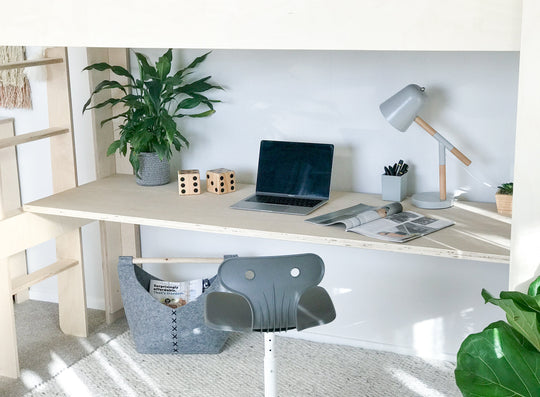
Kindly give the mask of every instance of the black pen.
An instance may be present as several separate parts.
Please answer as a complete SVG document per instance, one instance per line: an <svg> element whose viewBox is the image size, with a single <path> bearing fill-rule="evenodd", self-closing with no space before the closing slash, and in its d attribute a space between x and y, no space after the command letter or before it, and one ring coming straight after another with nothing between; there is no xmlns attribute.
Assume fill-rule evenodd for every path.
<svg viewBox="0 0 540 397"><path fill-rule="evenodd" d="M396 175L400 175L400 173L402 169L404 163L402 159L400 159L397 166Z"/></svg>

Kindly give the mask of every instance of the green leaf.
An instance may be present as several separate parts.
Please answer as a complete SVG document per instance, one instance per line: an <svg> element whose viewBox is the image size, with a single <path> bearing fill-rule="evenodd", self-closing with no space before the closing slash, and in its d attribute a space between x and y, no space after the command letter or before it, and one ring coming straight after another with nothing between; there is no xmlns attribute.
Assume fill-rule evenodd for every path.
<svg viewBox="0 0 540 397"><path fill-rule="evenodd" d="M171 116L165 112L161 112L163 113L160 116L160 120L165 129L168 142L172 145L175 137L177 133L177 127L175 122Z"/></svg>
<svg viewBox="0 0 540 397"><path fill-rule="evenodd" d="M499 397L508 396L535 397L540 396L540 353L533 348L521 335L504 322L500 321L490 325L480 333L469 335L462 344L457 356L457 364L455 372L456 382L464 397L473 397L486 396Z"/></svg>
<svg viewBox="0 0 540 397"><path fill-rule="evenodd" d="M130 152L129 160L133 168L135 175L136 175L140 177L138 170L139 172L140 165L139 160L137 155L138 153L132 148Z"/></svg>
<svg viewBox="0 0 540 397"><path fill-rule="evenodd" d="M528 290L528 295L531 296L536 296L540 295L540 275L536 280L531 283Z"/></svg>
<svg viewBox="0 0 540 397"><path fill-rule="evenodd" d="M126 117L128 114L128 112L124 112L124 113L119 114L109 118L105 119L101 121L100 125L102 128L104 124L118 118L122 117Z"/></svg>
<svg viewBox="0 0 540 397"><path fill-rule="evenodd" d="M130 72L124 68L120 66L111 66L111 71L117 75L127 77L133 81L134 81L134 79Z"/></svg>
<svg viewBox="0 0 540 397"><path fill-rule="evenodd" d="M538 312L534 310L530 310L525 306L523 306L512 299L496 299L484 289L481 291L485 301L501 307L506 313L507 320L510 325L523 336L540 352L540 332L538 318L537 316ZM519 302L526 301L529 296L518 292L508 293L509 292L500 295L515 297L516 296L520 296Z"/></svg>
<svg viewBox="0 0 540 397"><path fill-rule="evenodd" d="M95 70L102 71L106 70L111 69L111 65L108 64L104 62L100 62L102 63L97 63L89 65L84 68L83 67L83 71Z"/></svg>
<svg viewBox="0 0 540 397"><path fill-rule="evenodd" d="M116 81L104 80L97 85L87 101L84 105L83 108L83 113L86 111L91 102L93 96L99 92L105 89L112 89L116 88L122 90L125 94L126 92L125 87L129 87L129 85L125 86Z"/></svg>
<svg viewBox="0 0 540 397"><path fill-rule="evenodd" d="M179 103L176 109L177 111L180 109L191 109L196 107L201 103L201 99L199 98L186 98Z"/></svg>
<svg viewBox="0 0 540 397"><path fill-rule="evenodd" d="M169 73L171 69L172 55L172 49L168 49L168 50L165 54L160 57L156 63L156 66L158 77L163 80L166 78Z"/></svg>
<svg viewBox="0 0 540 397"><path fill-rule="evenodd" d="M183 71L197 67L198 65L204 61L211 52L212 51L210 51L205 54L194 59Z"/></svg>
<svg viewBox="0 0 540 397"><path fill-rule="evenodd" d="M198 118L207 117L215 113L215 110L208 110L208 111L196 114L192 114L186 115L186 116L194 118Z"/></svg>
<svg viewBox="0 0 540 397"><path fill-rule="evenodd" d="M208 76L189 84L179 87L175 89L175 93L185 93L190 95L193 93L203 92L212 89L222 89L222 87L208 83L207 82L212 76Z"/></svg>
<svg viewBox="0 0 540 397"><path fill-rule="evenodd" d="M85 107L85 110L96 109L98 109L106 106L109 105L112 107L117 104L124 101L121 100L123 99L113 98L109 98L109 99L90 107Z"/></svg>
<svg viewBox="0 0 540 397"><path fill-rule="evenodd" d="M107 152L107 156L109 156L113 154L120 148L121 144L120 140L116 140L109 146Z"/></svg>
<svg viewBox="0 0 540 397"><path fill-rule="evenodd" d="M101 71L110 70L117 75L127 77L134 81L134 79L132 75L124 68L120 66L112 66L104 62L100 62L102 63L96 63L88 66L83 69L83 71L92 70L96 70Z"/></svg>
<svg viewBox="0 0 540 397"><path fill-rule="evenodd" d="M155 110L156 110L156 113L160 113L158 111L160 107L160 98L162 86L161 81L153 79L149 81L145 81L145 85L148 90L149 98L150 98Z"/></svg>
<svg viewBox="0 0 540 397"><path fill-rule="evenodd" d="M503 291L500 295L500 299L509 299L514 301L518 305L529 311L534 311L540 314L540 296L532 296L518 292L514 291Z"/></svg>
<svg viewBox="0 0 540 397"><path fill-rule="evenodd" d="M147 77L152 78L158 78L158 75L156 69L149 64L147 59L146 56L140 53L135 52L135 54L138 60L140 73L141 75L141 79L144 81Z"/></svg>

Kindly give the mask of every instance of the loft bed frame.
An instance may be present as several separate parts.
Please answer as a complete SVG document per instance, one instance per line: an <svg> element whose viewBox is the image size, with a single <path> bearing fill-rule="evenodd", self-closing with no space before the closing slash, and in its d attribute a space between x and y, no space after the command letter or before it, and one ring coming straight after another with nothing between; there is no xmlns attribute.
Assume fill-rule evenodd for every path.
<svg viewBox="0 0 540 397"><path fill-rule="evenodd" d="M88 46L88 62L104 61L128 66L127 47L257 49L404 51L520 51L520 63L514 175L515 186L510 251L510 288L521 290L539 273L540 251L540 207L536 205L540 192L540 184L529 171L536 162L540 145L539 118L540 98L537 93L540 82L540 3L536 0L385 0L339 0L315 3L299 1L260 4L247 0L238 0L232 9L229 3L216 0L196 2L169 1L166 13L161 9L149 9L142 0L94 1L75 14L71 0L56 1L54 8L36 0L23 0L4 4L5 20L0 28L1 38L8 44L55 46ZM81 280L80 227L93 220L21 211L16 203L4 204L4 210L15 210L0 221L0 251L4 254L0 264L0 312L3 318L13 318L11 295L17 292L23 294L29 286L50 274L68 274L60 284L77 287L79 292L68 292L67 296L77 296L75 306L64 306L66 299L59 296L60 305L79 315L70 317L60 313L63 332L82 336L86 334L84 283L74 284L68 280ZM119 255L140 256L138 225L100 220L104 272L107 322L122 314L122 303L117 292L116 260ZM14 274L16 266L8 266L8 261L28 248L51 238L63 238L68 235L80 238L69 252L58 252L59 263L36 275ZM105 149L114 137L114 126L101 129L98 122L110 115L93 111L97 179L132 171L124 158L105 158ZM19 374L14 324L12 319L0 325L0 375L15 377ZM70 121L24 137L8 137L0 142L0 147L9 148L27 141L53 136L72 137ZM105 77L96 72L90 75L91 85ZM69 181L73 178L58 169L59 180ZM113 23L107 14L123 17L121 23ZM74 187L72 182L56 189L54 193ZM18 229L31 227L32 232L23 236ZM57 66L54 60L46 59L48 69ZM149 25L159 20L160 30L153 30ZM70 244L59 243L60 251ZM2 192L8 191L4 183ZM65 293L62 285L59 294Z"/></svg>

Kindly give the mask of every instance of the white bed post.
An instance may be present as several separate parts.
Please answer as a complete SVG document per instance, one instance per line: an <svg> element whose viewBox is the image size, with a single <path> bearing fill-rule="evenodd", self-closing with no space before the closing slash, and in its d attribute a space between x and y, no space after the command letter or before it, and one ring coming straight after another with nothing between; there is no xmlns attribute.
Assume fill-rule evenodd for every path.
<svg viewBox="0 0 540 397"><path fill-rule="evenodd" d="M264 369L264 379L265 397L277 397L276 367L275 366L275 334L272 332L264 332L265 344Z"/></svg>

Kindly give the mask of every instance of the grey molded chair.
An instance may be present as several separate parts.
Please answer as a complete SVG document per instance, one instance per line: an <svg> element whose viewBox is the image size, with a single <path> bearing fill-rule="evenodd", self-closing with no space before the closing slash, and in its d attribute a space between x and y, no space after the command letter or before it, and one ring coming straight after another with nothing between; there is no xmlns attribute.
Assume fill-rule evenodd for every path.
<svg viewBox="0 0 540 397"><path fill-rule="evenodd" d="M334 306L326 290L318 285L324 274L324 264L321 258L314 254L263 257L242 257L227 259L220 266L218 271L219 287L214 291L206 295L205 308L205 322L211 328L218 330L265 333L265 396L272 397L277 394L274 354L274 333L291 329L301 330L334 321L336 315Z"/></svg>

